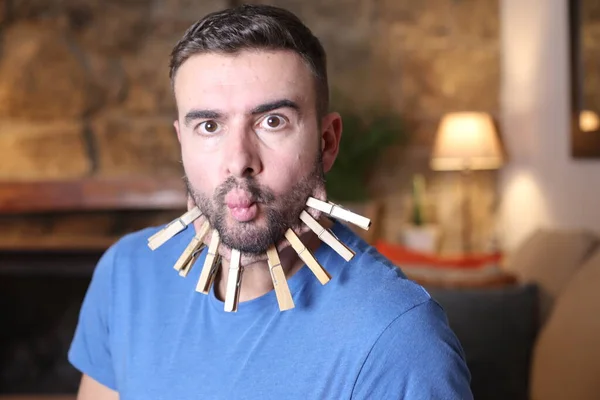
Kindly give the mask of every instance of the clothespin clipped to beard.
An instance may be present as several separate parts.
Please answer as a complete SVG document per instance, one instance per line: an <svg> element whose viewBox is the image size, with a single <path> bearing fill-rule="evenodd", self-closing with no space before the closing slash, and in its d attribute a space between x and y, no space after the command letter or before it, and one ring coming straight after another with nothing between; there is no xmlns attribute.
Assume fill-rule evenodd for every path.
<svg viewBox="0 0 600 400"><path fill-rule="evenodd" d="M331 216L331 217L351 223L365 230L369 230L371 223L371 221L367 218L350 211L332 202L325 202L312 197L309 197L306 203L307 206L320 211Z"/></svg>
<svg viewBox="0 0 600 400"><path fill-rule="evenodd" d="M293 230L291 228L286 231L285 236L290 243L292 247L298 255L300 259L304 262L323 285L330 281L331 277L327 271L320 264L316 259L312 253L303 243Z"/></svg>
<svg viewBox="0 0 600 400"><path fill-rule="evenodd" d="M216 274L220 264L220 257L218 254L218 247L220 243L220 237L217 230L213 230L210 244L209 245L206 258L196 287L196 291L206 294L208 294L216 276Z"/></svg>
<svg viewBox="0 0 600 400"><path fill-rule="evenodd" d="M300 219L318 236L318 238L329 246L343 258L347 261L350 261L355 255L355 253L339 240L330 230L325 228L306 211L303 210L300 215Z"/></svg>
<svg viewBox="0 0 600 400"><path fill-rule="evenodd" d="M174 265L174 269L179 271L179 276L186 277L196 260L201 251L205 246L203 241L210 228L210 224L206 220L200 229L192 239L177 261Z"/></svg>
<svg viewBox="0 0 600 400"><path fill-rule="evenodd" d="M295 307L293 299L281 263L276 246L273 245L267 250L268 264L280 311L285 311Z"/></svg>
<svg viewBox="0 0 600 400"><path fill-rule="evenodd" d="M180 217L170 222L167 226L148 238L148 245L150 249L155 250L184 229L195 220L201 216L202 214L198 207L194 207Z"/></svg>
<svg viewBox="0 0 600 400"><path fill-rule="evenodd" d="M240 289L242 274L242 268L240 264L241 258L240 250L232 249L227 283L224 310L227 312L236 312L238 308Z"/></svg>

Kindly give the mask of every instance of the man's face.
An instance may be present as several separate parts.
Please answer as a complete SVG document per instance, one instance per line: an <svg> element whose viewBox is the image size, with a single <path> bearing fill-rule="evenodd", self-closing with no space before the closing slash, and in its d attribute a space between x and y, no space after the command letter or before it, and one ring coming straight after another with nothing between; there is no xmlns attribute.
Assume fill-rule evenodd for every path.
<svg viewBox="0 0 600 400"><path fill-rule="evenodd" d="M322 140L315 107L316 102L313 76L300 57L293 52L277 51L243 51L233 55L209 53L190 57L178 70L175 80L175 92L179 113L175 125L181 145L183 163L187 178L188 189L196 203L221 235L222 242L229 247L256 254L265 252L269 245L280 240L286 229L297 225L299 215L308 196L323 190L323 169L320 150Z"/></svg>

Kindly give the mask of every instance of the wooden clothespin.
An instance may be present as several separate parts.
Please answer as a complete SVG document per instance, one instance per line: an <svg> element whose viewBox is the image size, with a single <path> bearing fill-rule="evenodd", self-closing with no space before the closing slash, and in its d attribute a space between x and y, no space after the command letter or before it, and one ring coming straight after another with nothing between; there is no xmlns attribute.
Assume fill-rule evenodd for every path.
<svg viewBox="0 0 600 400"><path fill-rule="evenodd" d="M197 257L197 256L204 246L203 240L210 228L210 224L206 220L200 229L192 239L186 248L177 261L174 265L175 270L179 271L180 276L186 277Z"/></svg>
<svg viewBox="0 0 600 400"><path fill-rule="evenodd" d="M295 307L294 303L281 263L277 250L275 245L272 245L267 251L268 262L269 268L275 291L280 311L285 311Z"/></svg>
<svg viewBox="0 0 600 400"><path fill-rule="evenodd" d="M196 291L206 294L208 294L215 278L220 261L220 257L218 255L218 247L220 243L220 237L217 230L213 230L212 233L211 241L208 248L207 255L205 259L201 274L196 287Z"/></svg>
<svg viewBox="0 0 600 400"><path fill-rule="evenodd" d="M369 230L371 222L368 218L364 217L345 209L338 205L330 202L324 202L313 197L309 197L306 203L307 206L319 210L333 217L356 225L365 230Z"/></svg>
<svg viewBox="0 0 600 400"><path fill-rule="evenodd" d="M192 268L196 261L198 257L202 252L206 246L202 243L192 254L190 259L189 260L183 267L179 272L180 276L185 278L188 274Z"/></svg>
<svg viewBox="0 0 600 400"><path fill-rule="evenodd" d="M224 310L227 312L236 312L238 308L238 304L239 298L242 273L242 269L240 265L241 255L240 250L232 249L226 290L226 294L224 306Z"/></svg>
<svg viewBox="0 0 600 400"><path fill-rule="evenodd" d="M201 210L197 207L195 207L171 222L164 228L150 237L148 240L148 245L150 249L155 250L167 241L180 232L196 219L202 215Z"/></svg>
<svg viewBox="0 0 600 400"><path fill-rule="evenodd" d="M349 261L354 257L355 253L344 244L329 230L325 228L306 211L302 211L299 218L324 242L328 245L342 257L347 261Z"/></svg>
<svg viewBox="0 0 600 400"><path fill-rule="evenodd" d="M316 259L309 249L305 246L295 232L291 228L286 231L285 236L303 262L310 268L313 273L317 278L323 285L329 282L331 278L329 274L320 264Z"/></svg>

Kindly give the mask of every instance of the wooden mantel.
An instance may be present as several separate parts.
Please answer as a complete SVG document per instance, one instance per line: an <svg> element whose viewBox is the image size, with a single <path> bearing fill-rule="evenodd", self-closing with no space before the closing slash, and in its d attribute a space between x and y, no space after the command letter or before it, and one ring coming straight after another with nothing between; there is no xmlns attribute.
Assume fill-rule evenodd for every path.
<svg viewBox="0 0 600 400"><path fill-rule="evenodd" d="M24 182L0 181L0 214L72 211L131 210L160 210L185 209L186 205L185 187L182 181L178 179L156 179L145 177L123 179L102 179L94 178L66 181L54 181Z"/></svg>
<svg viewBox="0 0 600 400"><path fill-rule="evenodd" d="M73 394L74 395L6 395L0 396L0 400L76 400L77 395Z"/></svg>

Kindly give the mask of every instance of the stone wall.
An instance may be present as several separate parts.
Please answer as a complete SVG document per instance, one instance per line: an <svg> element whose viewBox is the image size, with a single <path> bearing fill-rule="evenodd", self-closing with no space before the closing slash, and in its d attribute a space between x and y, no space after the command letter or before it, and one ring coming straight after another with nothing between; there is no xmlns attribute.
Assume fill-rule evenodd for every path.
<svg viewBox="0 0 600 400"><path fill-rule="evenodd" d="M206 13L238 2L223 0L28 0L6 0L0 12L0 146L3 156L0 165L0 180L61 179L94 176L133 176L141 174L179 178L181 174L177 142L171 125L174 114L174 103L170 91L167 66L169 51L187 27ZM499 63L498 0L333 0L327 1L275 0L261 2L283 6L297 13L322 40L328 52L331 84L334 90L351 99L359 106L376 103L400 113L412 138L409 148L392 148L379 162L370 184L374 197L384 202L387 217L381 228L384 237L394 241L405 216L407 190L412 173L425 172L430 181L432 192L443 206L438 208L437 219L451 231L461 227L456 218L455 180L452 175L428 173L427 160L438 120L445 112L460 110L498 111ZM489 232L491 214L484 212L493 197L495 178L489 174L478 178L476 211L478 231Z"/></svg>
<svg viewBox="0 0 600 400"><path fill-rule="evenodd" d="M7 0L4 6L1 28L2 51L0 59L0 143L4 156L0 166L0 179L59 179L92 176L119 176L141 174L181 176L177 142L172 129L174 106L168 79L168 55L183 31L200 15L226 6L226 0L216 0L197 2L181 0L151 1L58 0L36 1Z"/></svg>

